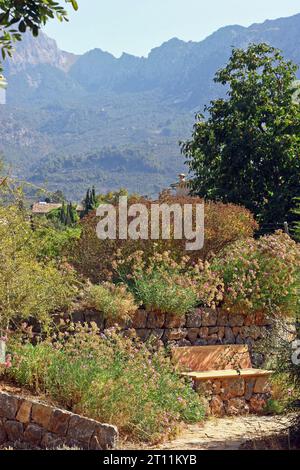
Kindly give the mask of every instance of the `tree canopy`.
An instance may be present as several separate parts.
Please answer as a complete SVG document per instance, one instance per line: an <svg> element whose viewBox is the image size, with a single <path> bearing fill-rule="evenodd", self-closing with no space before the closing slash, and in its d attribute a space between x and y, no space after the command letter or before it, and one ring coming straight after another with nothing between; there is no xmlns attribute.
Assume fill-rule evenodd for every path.
<svg viewBox="0 0 300 470"><path fill-rule="evenodd" d="M206 116L198 114L191 140L182 143L182 150L193 176L191 182L193 193L214 200L242 204L253 212L260 223L269 224L282 223L293 219L292 211L294 198L299 195L300 165L300 109L299 102L295 97L299 86L296 80L297 67L292 62L284 60L279 50L263 43L256 45L250 45L246 50L234 49L227 66L216 74L215 81L227 87L227 99L215 99L205 109Z"/></svg>
<svg viewBox="0 0 300 470"><path fill-rule="evenodd" d="M12 51L13 43L22 39L22 35L28 30L35 36L37 36L41 27L46 24L48 20L56 17L60 21L68 21L67 12L65 8L60 2L53 0L0 0L0 48L3 60L7 55L11 57ZM79 8L76 0L64 0L65 3L70 3L75 10ZM1 71L1 63L0 68Z"/></svg>

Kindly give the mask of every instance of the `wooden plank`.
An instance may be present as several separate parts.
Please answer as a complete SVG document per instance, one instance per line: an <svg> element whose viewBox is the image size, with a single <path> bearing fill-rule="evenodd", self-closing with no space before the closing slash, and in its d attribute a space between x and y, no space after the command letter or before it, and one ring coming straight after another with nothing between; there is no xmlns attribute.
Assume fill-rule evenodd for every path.
<svg viewBox="0 0 300 470"><path fill-rule="evenodd" d="M268 370L254 369L245 369L240 371L234 370L215 370L200 372L181 373L182 375L190 377L197 380L224 379L242 377L251 377L255 378L256 377L269 376L273 374L273 372Z"/></svg>
<svg viewBox="0 0 300 470"><path fill-rule="evenodd" d="M198 346L178 348L174 349L173 354L174 362L179 365L179 367L186 371L198 371L221 370L244 369L250 369L252 365L250 356L248 346L244 345L215 345L213 346Z"/></svg>

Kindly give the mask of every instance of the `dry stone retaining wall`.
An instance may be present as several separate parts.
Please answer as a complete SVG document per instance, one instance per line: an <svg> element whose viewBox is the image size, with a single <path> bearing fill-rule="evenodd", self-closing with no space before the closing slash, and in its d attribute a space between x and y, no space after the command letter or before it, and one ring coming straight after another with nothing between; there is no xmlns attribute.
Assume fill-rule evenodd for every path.
<svg viewBox="0 0 300 470"><path fill-rule="evenodd" d="M268 399L271 398L271 387L267 377L241 377L235 378L212 379L204 382L201 381L195 382L195 387L199 394L206 399L207 410L208 414L219 417L227 416L244 415L249 413L260 414L264 412Z"/></svg>
<svg viewBox="0 0 300 470"><path fill-rule="evenodd" d="M99 450L104 450L116 448L118 437L118 432L116 427L106 424L102 424L98 422L60 409L35 401L9 394L5 392L0 392L0 445L7 444L18 445L18 447L53 449L65 446L82 449Z"/></svg>
<svg viewBox="0 0 300 470"><path fill-rule="evenodd" d="M139 337L144 341L148 340L151 336L160 340L165 344L179 346L199 346L223 344L247 344L252 353L256 342L264 338L272 328L272 323L259 313L246 316L247 315L229 313L220 309L214 310L207 308L200 308L195 310L191 313L181 317L175 315L155 313L155 312L148 313L144 310L138 310L130 323L126 325L120 325L125 330L134 329ZM102 331L106 329L106 323L98 312L92 311L79 311L73 313L73 320L81 322L95 322ZM261 355L253 353L252 355L253 365L260 366L264 359Z"/></svg>

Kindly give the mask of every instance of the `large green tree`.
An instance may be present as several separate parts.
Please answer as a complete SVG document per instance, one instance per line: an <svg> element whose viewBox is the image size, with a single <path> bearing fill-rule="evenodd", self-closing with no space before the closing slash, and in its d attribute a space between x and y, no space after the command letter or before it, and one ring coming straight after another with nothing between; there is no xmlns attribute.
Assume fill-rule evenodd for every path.
<svg viewBox="0 0 300 470"><path fill-rule="evenodd" d="M37 36L41 27L46 24L49 19L56 18L61 21L67 20L67 10L61 5L62 1L48 0L0 0L0 48L3 60L7 55L11 56L12 52L13 42L22 40L22 36L28 29L35 36ZM64 3L70 3L76 11L78 9L77 0L64 0ZM0 69L1 71L1 62Z"/></svg>
<svg viewBox="0 0 300 470"><path fill-rule="evenodd" d="M227 98L212 101L205 109L206 116L198 115L191 140L181 145L192 175L191 183L193 192L206 198L241 204L245 206L255 214L259 222L271 229L276 225L294 219L291 210L293 203L293 198L299 194L300 170L300 109L299 102L296 98L298 84L296 78L297 67L291 61L285 61L280 51L266 44L249 45L246 50L234 49L227 66L216 74L215 82L227 87Z"/></svg>

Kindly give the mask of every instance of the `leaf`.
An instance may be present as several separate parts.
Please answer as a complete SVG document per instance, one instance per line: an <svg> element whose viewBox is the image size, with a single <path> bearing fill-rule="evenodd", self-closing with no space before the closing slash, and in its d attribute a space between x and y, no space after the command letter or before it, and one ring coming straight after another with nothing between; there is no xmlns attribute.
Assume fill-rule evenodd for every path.
<svg viewBox="0 0 300 470"><path fill-rule="evenodd" d="M25 33L26 31L26 25L24 21L22 20L19 24L18 28L21 33Z"/></svg>

